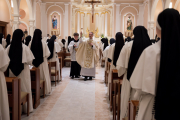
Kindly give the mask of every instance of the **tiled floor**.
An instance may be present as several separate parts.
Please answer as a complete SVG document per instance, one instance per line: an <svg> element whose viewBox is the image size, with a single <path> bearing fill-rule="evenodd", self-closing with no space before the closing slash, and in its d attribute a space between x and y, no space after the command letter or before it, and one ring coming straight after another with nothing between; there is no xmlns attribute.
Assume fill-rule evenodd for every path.
<svg viewBox="0 0 180 120"><path fill-rule="evenodd" d="M109 105L108 100L106 94L107 88L104 83L103 78L104 80L104 68L98 67L96 69L96 77L94 80L90 81L84 81L83 78L77 79L71 79L69 78L69 74L70 68L63 68L62 70L63 80L55 87L53 84L53 92L48 96L44 99L41 99L41 105L35 110L31 113L29 117L25 115L22 116L22 120L110 120L112 119L112 115L110 111L109 110Z"/></svg>

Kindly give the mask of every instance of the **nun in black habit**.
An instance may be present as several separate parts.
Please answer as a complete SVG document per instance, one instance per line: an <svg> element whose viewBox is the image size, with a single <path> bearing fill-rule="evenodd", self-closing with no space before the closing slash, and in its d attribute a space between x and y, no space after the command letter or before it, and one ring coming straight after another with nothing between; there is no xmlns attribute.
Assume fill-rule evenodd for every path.
<svg viewBox="0 0 180 120"><path fill-rule="evenodd" d="M121 92L121 110L120 115L121 113L121 117L120 119L127 117L127 114L129 102L131 100L136 100L133 96L135 92L136 91L131 90L130 79L135 67L140 56L144 49L151 45L153 45L152 44L149 37L147 30L144 26L136 26L133 31L134 37L134 41L133 41L126 43L121 51L121 52L116 64L116 68L118 71L118 76L120 77L124 74L123 81ZM147 119L142 119L145 120Z"/></svg>
<svg viewBox="0 0 180 120"><path fill-rule="evenodd" d="M48 45L50 52L50 56L48 57L48 61L51 62L56 62L56 68L59 72L59 81L61 79L60 74L60 67L59 63L60 65L59 60L57 52L58 54L61 50L61 49L60 45L56 42L56 37L54 34L49 41L48 44ZM52 81L54 78L53 76Z"/></svg>
<svg viewBox="0 0 180 120"><path fill-rule="evenodd" d="M28 35L25 40L25 45L27 45L28 46L31 40L31 36L29 35Z"/></svg>
<svg viewBox="0 0 180 120"><path fill-rule="evenodd" d="M116 33L116 43L111 45L109 49L108 56L108 62L111 62L110 72L112 69L116 69L116 62L118 58L122 48L123 48L124 44L124 40L123 35L121 32L117 32L119 33ZM109 93L109 83L111 83L111 74L109 74L108 79L108 95Z"/></svg>
<svg viewBox="0 0 180 120"><path fill-rule="evenodd" d="M153 114L155 113L155 120L180 120L180 115L179 117L180 109L180 104L178 104L180 100L180 95L179 97L180 89L180 68L179 70L180 62L180 55L179 57L180 51L180 18L179 11L172 9L166 9L159 14L157 19L156 28L157 36L161 38L160 41L144 50L142 54L130 79L132 88L136 89L136 96L141 96L141 101L139 109L138 116L137 120L150 120L154 119L152 112L155 99L155 105Z"/></svg>
<svg viewBox="0 0 180 120"><path fill-rule="evenodd" d="M4 48L6 48L10 45L11 39L11 35L9 33L6 38L6 47Z"/></svg>
<svg viewBox="0 0 180 120"><path fill-rule="evenodd" d="M29 48L29 47L25 45L22 43L23 37L23 31L19 29L16 29L13 34L12 42L11 43L6 49L7 54L8 54L10 59L10 63L8 69L9 67L8 73L9 71L9 77L17 77L21 79L21 91L29 93L29 112L32 112L33 110L31 87L31 77L30 72L29 65L32 65L32 62L34 58L33 54ZM22 111L26 113L27 113L27 102L23 107Z"/></svg>
<svg viewBox="0 0 180 120"><path fill-rule="evenodd" d="M51 84L49 72L48 63L47 59L50 55L50 52L48 47L45 41L42 41L42 31L40 29L36 29L34 32L34 36L33 37L32 42L30 42L29 46L35 58L32 63L33 65L34 66L40 69L40 79L44 81L45 81L45 94L50 94L51 92Z"/></svg>

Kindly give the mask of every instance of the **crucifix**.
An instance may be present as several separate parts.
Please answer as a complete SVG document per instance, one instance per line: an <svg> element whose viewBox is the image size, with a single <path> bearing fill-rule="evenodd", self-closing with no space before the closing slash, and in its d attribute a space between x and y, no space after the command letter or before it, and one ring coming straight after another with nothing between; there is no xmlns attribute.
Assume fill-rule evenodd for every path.
<svg viewBox="0 0 180 120"><path fill-rule="evenodd" d="M101 1L96 1L93 0L89 1L85 1L85 3L91 3L92 7L92 22L93 24L94 12L94 3L101 3Z"/></svg>

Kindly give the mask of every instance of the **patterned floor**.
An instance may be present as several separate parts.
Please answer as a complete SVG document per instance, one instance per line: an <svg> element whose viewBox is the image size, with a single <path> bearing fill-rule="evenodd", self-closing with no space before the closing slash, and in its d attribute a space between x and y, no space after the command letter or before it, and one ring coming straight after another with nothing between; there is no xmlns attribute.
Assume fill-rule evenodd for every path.
<svg viewBox="0 0 180 120"><path fill-rule="evenodd" d="M111 120L112 118L112 114L109 110L109 105L106 93L107 89L107 88L104 83L103 78L104 80L104 68L98 67L96 69L96 78L91 81L84 81L83 78L77 79L71 79L69 78L69 74L70 68L63 68L62 70L63 80L55 87L52 83L53 88L53 92L48 97L47 95L45 99L41 99L41 105L35 110L32 112L28 118L26 115L22 115L22 120Z"/></svg>

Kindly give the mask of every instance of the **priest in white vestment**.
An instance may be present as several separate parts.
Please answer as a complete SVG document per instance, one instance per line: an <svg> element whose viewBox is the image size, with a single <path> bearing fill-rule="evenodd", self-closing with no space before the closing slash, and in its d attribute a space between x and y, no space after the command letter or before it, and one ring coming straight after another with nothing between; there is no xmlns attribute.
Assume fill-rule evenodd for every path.
<svg viewBox="0 0 180 120"><path fill-rule="evenodd" d="M33 112L33 104L32 100L31 85L31 77L30 72L29 65L32 65L32 60L33 62L34 57L31 51L28 46L27 46L22 43L23 37L23 31L19 29L16 29L13 34L13 36L11 44L7 47L6 51L9 56L10 60L9 69L9 77L17 77L21 79L21 91L29 93L29 112ZM22 111L26 113L27 113L27 102L23 107Z"/></svg>
<svg viewBox="0 0 180 120"><path fill-rule="evenodd" d="M0 45L0 120L10 120L9 105L8 100L8 96L6 82L5 78L4 73L6 70L9 64L10 59L9 59L8 55L1 44Z"/></svg>
<svg viewBox="0 0 180 120"><path fill-rule="evenodd" d="M59 81L61 79L60 74L60 65L58 56L57 52L58 54L61 50L61 49L60 45L56 42L56 37L54 34L49 41L48 44L48 45L50 52L50 56L48 57L48 61L51 62L56 62L56 68L59 72ZM52 77L52 80L55 80L55 77Z"/></svg>
<svg viewBox="0 0 180 120"><path fill-rule="evenodd" d="M180 50L179 51L180 45L179 43L180 39L180 18L179 11L172 9L166 9L159 14L157 19L156 28L157 36L161 38L159 42L145 49L140 58L132 75L130 80L132 88L136 90L135 97L139 98L139 96L141 97L140 102L137 120L154 120L154 112L155 114L155 120L180 120L180 115L179 117L180 109L180 105L179 103L180 99L179 95L180 91L179 84L180 86L180 68L179 70L180 62L179 58Z"/></svg>
<svg viewBox="0 0 180 120"><path fill-rule="evenodd" d="M79 38L78 40L79 34L78 33L74 33L74 41L71 41L68 47L69 50L71 55L71 65L70 76L73 80L75 78L73 77L78 78L79 78L81 69L81 67L77 62L76 57L76 53L78 49L79 45Z"/></svg>
<svg viewBox="0 0 180 120"><path fill-rule="evenodd" d="M92 77L95 77L96 71L96 66L98 62L99 58L98 54L99 50L98 52L98 47L96 43L93 39L93 34L91 31L89 34L89 39L85 41L82 40L82 31L80 37L79 41L79 45L78 50L76 53L76 59L79 65L81 65L82 69L81 67L81 72L80 74L85 77L84 80L86 81L88 78L89 76L89 80L92 80Z"/></svg>
<svg viewBox="0 0 180 120"><path fill-rule="evenodd" d="M51 93L51 83L48 64L47 58L50 56L50 52L48 47L46 43L47 42L42 41L42 33L40 29L36 29L34 32L34 35L32 41L29 45L30 48L35 58L32 63L33 65L34 66L40 69L40 80L46 81L45 82L45 93L46 95Z"/></svg>
<svg viewBox="0 0 180 120"><path fill-rule="evenodd" d="M145 48L151 45L151 42L146 28L142 26L138 26L134 28L133 33L135 37L134 36L134 41L127 42L122 49L120 55L116 64L118 65L116 67L118 71L118 75L120 78L123 74L124 75L123 80L121 92L121 103L120 114L121 114L120 118L121 120L126 117L127 117L129 103L129 99L132 100L136 100L133 98L134 92L130 90L132 89L131 88L129 80L139 58L141 54ZM131 96L130 94L131 91Z"/></svg>
<svg viewBox="0 0 180 120"><path fill-rule="evenodd" d="M116 43L112 44L109 49L108 56L108 62L112 63L111 64L110 69L110 74L108 74L108 91L107 89L108 92L108 96L109 94L109 89L111 81L111 71L114 69L116 69L116 63L122 48L123 48L124 44L124 40L123 35L121 32L117 32L115 38L116 36Z"/></svg>

